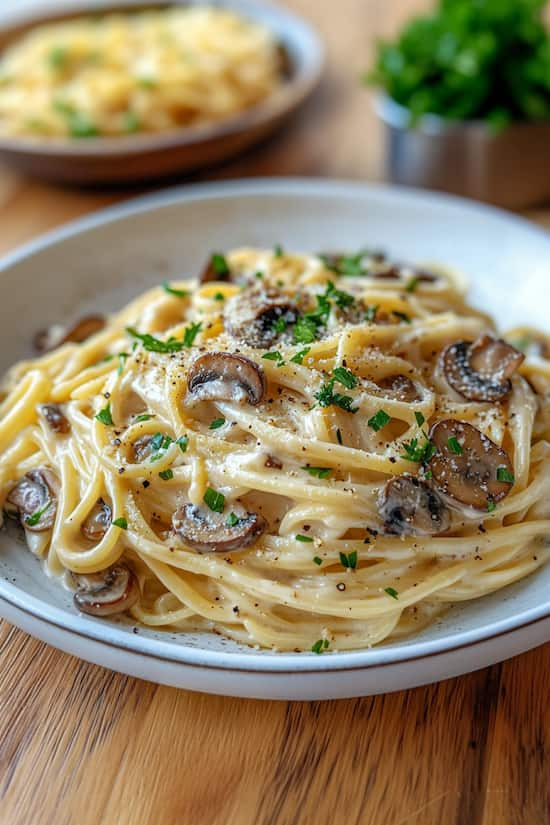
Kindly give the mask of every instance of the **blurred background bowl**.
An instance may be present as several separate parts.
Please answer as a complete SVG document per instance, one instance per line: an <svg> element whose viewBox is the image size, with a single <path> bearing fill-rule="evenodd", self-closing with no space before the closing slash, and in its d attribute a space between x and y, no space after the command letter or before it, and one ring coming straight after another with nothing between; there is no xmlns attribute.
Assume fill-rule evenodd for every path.
<svg viewBox="0 0 550 825"><path fill-rule="evenodd" d="M384 95L376 97L375 107L379 116L386 125L386 172L388 180L400 184L439 190L477 199L503 207L519 209L539 204L550 199L550 122L513 124L498 132L482 121L450 122L433 115L424 116L412 127L409 110Z"/></svg>
<svg viewBox="0 0 550 825"><path fill-rule="evenodd" d="M121 184L163 178L192 171L232 157L271 134L287 120L316 88L322 72L324 56L322 43L313 28L301 18L283 8L257 0L223 0L222 4L207 0L189 0L157 3L145 0L120 0L113 4L96 0L91 8L75 0L66 1L42 10L25 9L22 14L10 14L9 22L0 29L0 51L23 34L41 23L87 17L90 13L161 8L178 5L213 5L225 7L263 25L272 32L284 51L288 68L286 80L268 99L251 109L213 125L186 127L165 132L103 138L39 140L22 137L0 137L0 159L24 173L58 183L81 185Z"/></svg>

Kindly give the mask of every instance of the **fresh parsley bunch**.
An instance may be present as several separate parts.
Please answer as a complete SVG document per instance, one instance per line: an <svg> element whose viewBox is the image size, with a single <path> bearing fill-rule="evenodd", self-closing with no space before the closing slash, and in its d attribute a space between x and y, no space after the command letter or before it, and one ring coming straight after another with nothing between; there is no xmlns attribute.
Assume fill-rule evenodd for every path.
<svg viewBox="0 0 550 825"><path fill-rule="evenodd" d="M378 44L375 66L365 80L383 88L392 99L409 109L413 122L428 112L452 120L487 120L496 127L503 127L512 122L550 119L550 37L542 17L547 0L440 0L436 11L429 15L415 18L408 23L395 43L382 42Z"/></svg>

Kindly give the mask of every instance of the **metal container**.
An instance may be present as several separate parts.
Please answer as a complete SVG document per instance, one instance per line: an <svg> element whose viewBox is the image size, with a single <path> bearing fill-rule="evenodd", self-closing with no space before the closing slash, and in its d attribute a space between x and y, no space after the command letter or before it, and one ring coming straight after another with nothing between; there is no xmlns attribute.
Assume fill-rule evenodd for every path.
<svg viewBox="0 0 550 825"><path fill-rule="evenodd" d="M387 127L387 177L395 183L450 192L505 207L519 209L550 200L550 122L514 124L497 133L481 121L448 122L434 115L424 116L418 124L411 128L409 111L384 95L376 99L376 110Z"/></svg>

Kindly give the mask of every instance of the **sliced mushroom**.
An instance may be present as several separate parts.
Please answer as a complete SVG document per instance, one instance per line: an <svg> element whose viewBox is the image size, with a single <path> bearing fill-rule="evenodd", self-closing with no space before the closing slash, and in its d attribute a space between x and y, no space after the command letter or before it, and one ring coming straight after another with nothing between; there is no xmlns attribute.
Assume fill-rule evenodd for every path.
<svg viewBox="0 0 550 825"><path fill-rule="evenodd" d="M243 549L253 544L265 529L266 525L264 519L255 512L246 512L242 506L236 505L230 515L226 513L215 513L208 509L194 505L189 503L177 510L172 519L173 529L186 545L198 551L223 552L229 552Z"/></svg>
<svg viewBox="0 0 550 825"><path fill-rule="evenodd" d="M135 462L140 463L154 453L154 447L152 443L153 439L153 436L147 434L140 437L133 442L132 447Z"/></svg>
<svg viewBox="0 0 550 825"><path fill-rule="evenodd" d="M112 508L102 499L100 498L81 526L81 531L85 538L95 543L99 543L104 537L112 522Z"/></svg>
<svg viewBox="0 0 550 825"><path fill-rule="evenodd" d="M480 510L484 510L503 499L510 492L513 482L501 481L497 476L504 475L513 479L513 468L508 454L477 428L465 422L452 419L440 421L431 427L429 436L437 451L429 463L435 485L443 493L460 504Z"/></svg>
<svg viewBox="0 0 550 825"><path fill-rule="evenodd" d="M280 333L275 327L276 322L282 320L288 324L294 323L298 317L296 309L286 296L273 289L265 289L261 287L253 287L237 294L227 301L224 318L227 331L233 337L252 347L267 347L277 338Z"/></svg>
<svg viewBox="0 0 550 825"><path fill-rule="evenodd" d="M139 586L135 575L125 564L119 563L99 573L85 575L72 573L72 578L78 589L73 598L75 605L81 612L96 616L108 616L124 612L135 604L139 598Z"/></svg>
<svg viewBox="0 0 550 825"><path fill-rule="evenodd" d="M106 322L104 317L95 315L90 315L82 318L70 327L66 327L59 325L54 325L37 333L34 338L33 343L36 350L41 353L48 352L68 342L81 343L104 328Z"/></svg>
<svg viewBox="0 0 550 825"><path fill-rule="evenodd" d="M39 412L53 431L59 434L67 434L70 430L70 424L63 412L61 405L57 404L41 404L37 407Z"/></svg>
<svg viewBox="0 0 550 825"><path fill-rule="evenodd" d="M442 352L441 361L446 380L454 390L468 400L494 402L504 399L511 390L510 378L526 357L511 345L500 339L496 339L489 335L483 335L473 343L459 341L450 345Z"/></svg>
<svg viewBox="0 0 550 825"><path fill-rule="evenodd" d="M47 468L38 468L28 472L11 491L7 497L6 502L14 507L18 512L22 526L27 530L33 532L43 532L51 529L54 523L57 507L57 498L59 487L58 479L52 471Z"/></svg>
<svg viewBox="0 0 550 825"><path fill-rule="evenodd" d="M203 401L224 400L243 404L247 402L255 406L261 402L265 394L266 384L264 372L260 366L246 357L226 352L209 352L201 356L192 364L187 373L188 389L188 397L196 401Z"/></svg>
<svg viewBox="0 0 550 825"><path fill-rule="evenodd" d="M421 401L422 397L413 381L401 374L389 376L378 381L377 385L385 397L408 403L412 403Z"/></svg>
<svg viewBox="0 0 550 825"><path fill-rule="evenodd" d="M449 529L451 519L449 510L440 497L427 483L409 475L405 475L391 478L381 490L378 500L378 510L385 523L385 527L388 532L400 535L430 535L444 532Z"/></svg>

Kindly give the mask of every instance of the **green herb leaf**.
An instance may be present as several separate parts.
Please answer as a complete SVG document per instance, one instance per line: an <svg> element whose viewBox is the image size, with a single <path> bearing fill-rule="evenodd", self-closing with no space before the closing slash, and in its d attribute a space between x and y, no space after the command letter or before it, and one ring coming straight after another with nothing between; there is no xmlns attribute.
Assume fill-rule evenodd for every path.
<svg viewBox="0 0 550 825"><path fill-rule="evenodd" d="M379 305L367 305L365 313L365 320L369 323L374 323L376 318L377 313L379 309Z"/></svg>
<svg viewBox="0 0 550 825"><path fill-rule="evenodd" d="M340 383L348 389L352 389L356 387L359 383L358 378L350 370L346 368L341 366L334 369L332 374L336 381Z"/></svg>
<svg viewBox="0 0 550 825"><path fill-rule="evenodd" d="M290 362L295 363L301 365L305 356L310 352L311 347L306 347L301 350L292 357L290 358Z"/></svg>
<svg viewBox="0 0 550 825"><path fill-rule="evenodd" d="M391 597L396 600L398 600L398 591L391 587L384 588L384 592L388 594Z"/></svg>
<svg viewBox="0 0 550 825"><path fill-rule="evenodd" d="M497 468L497 481L502 482L513 484L515 481L515 477L513 473L508 470L506 466L501 466Z"/></svg>
<svg viewBox="0 0 550 825"><path fill-rule="evenodd" d="M214 300L221 302L221 301L225 301L225 297L223 293L219 292L218 292L213 296L214 298Z"/></svg>
<svg viewBox="0 0 550 825"><path fill-rule="evenodd" d="M294 327L293 334L294 343L311 343L318 339L318 324L312 319L304 316L304 317L298 319Z"/></svg>
<svg viewBox="0 0 550 825"><path fill-rule="evenodd" d="M129 356L129 353L123 352L122 352L118 354L118 356L119 364L117 369L117 373L120 375L122 374L125 366L126 360Z"/></svg>
<svg viewBox="0 0 550 825"><path fill-rule="evenodd" d="M278 258L283 256L284 252L282 247L280 244L276 244L273 251L274 256Z"/></svg>
<svg viewBox="0 0 550 825"><path fill-rule="evenodd" d="M356 569L357 565L358 557L357 551L354 551L347 554L340 552L339 556L341 564L345 568L352 569Z"/></svg>
<svg viewBox="0 0 550 825"><path fill-rule="evenodd" d="M359 410L351 406L354 400L352 397L343 395L334 391L334 379L331 379L328 383L324 384L319 391L314 397L318 400L320 406L325 407L332 405L338 406L348 412L355 413Z"/></svg>
<svg viewBox="0 0 550 825"><path fill-rule="evenodd" d="M202 322L192 323L191 322L190 326L186 327L184 331L183 341L183 345L188 348L192 347L194 343L196 337L202 329Z"/></svg>
<svg viewBox="0 0 550 825"><path fill-rule="evenodd" d="M425 418L423 414L420 412L416 412L414 413L417 424L421 428L425 422Z"/></svg>
<svg viewBox="0 0 550 825"><path fill-rule="evenodd" d="M214 430L223 427L226 422L225 418L221 417L216 419L215 419L210 423L209 428L210 430Z"/></svg>
<svg viewBox="0 0 550 825"><path fill-rule="evenodd" d="M227 518L226 523L227 527L232 527L236 526L239 522L240 520L234 512L231 512Z"/></svg>
<svg viewBox="0 0 550 825"><path fill-rule="evenodd" d="M327 468L308 466L304 466L300 468L311 475L323 479L329 476L332 471L331 468Z"/></svg>
<svg viewBox="0 0 550 825"><path fill-rule="evenodd" d="M312 646L311 651L316 654L322 654L329 646L328 640L318 639Z"/></svg>
<svg viewBox="0 0 550 825"><path fill-rule="evenodd" d="M230 269L226 259L223 254L217 253L213 253L211 257L211 266L213 270L217 275L221 276L225 276L230 274Z"/></svg>
<svg viewBox="0 0 550 825"><path fill-rule="evenodd" d="M389 422L391 417L383 410L379 410L369 419L367 423L370 428L377 432L383 428Z"/></svg>
<svg viewBox="0 0 550 825"><path fill-rule="evenodd" d="M190 292L186 290L177 289L171 286L168 281L164 281L161 285L163 289L166 293L179 298L185 298L189 296Z"/></svg>
<svg viewBox="0 0 550 825"><path fill-rule="evenodd" d="M102 423L107 426L113 425L110 402L108 402L107 405L96 414L95 418Z"/></svg>
<svg viewBox="0 0 550 825"><path fill-rule="evenodd" d="M448 438L447 445L450 452L456 455L463 455L463 449L456 437L453 436Z"/></svg>
<svg viewBox="0 0 550 825"><path fill-rule="evenodd" d="M280 363L284 363L283 357L280 352L276 351L272 351L262 355L262 359L279 362Z"/></svg>
<svg viewBox="0 0 550 825"><path fill-rule="evenodd" d="M392 315L393 315L402 322L408 324L412 324L411 319L408 314L399 311L393 310L392 311Z"/></svg>
<svg viewBox="0 0 550 825"><path fill-rule="evenodd" d="M128 526L127 518L121 517L119 518L118 518L112 522L113 526L119 527L120 528L124 530L127 530Z"/></svg>
<svg viewBox="0 0 550 825"><path fill-rule="evenodd" d="M177 445L179 446L182 453L185 453L187 449L189 440L187 436L180 436L176 441Z"/></svg>
<svg viewBox="0 0 550 825"><path fill-rule="evenodd" d="M426 437L424 443L420 444L418 439L414 438L408 443L404 442L401 444L406 454L402 457L406 460L419 463L429 462L437 452L437 446Z"/></svg>
<svg viewBox="0 0 550 825"><path fill-rule="evenodd" d="M168 480L172 479L174 475L172 469L166 469L166 470L159 472L159 477L163 480Z"/></svg>
<svg viewBox="0 0 550 825"><path fill-rule="evenodd" d="M320 557L316 556L314 558L313 556L313 561L316 565L321 566L323 561Z"/></svg>
<svg viewBox="0 0 550 825"><path fill-rule="evenodd" d="M288 323L285 318L281 316L274 321L273 328L274 331L280 334L286 330Z"/></svg>
<svg viewBox="0 0 550 825"><path fill-rule="evenodd" d="M301 534L296 534L294 539L300 542L311 543L315 540L312 537Z"/></svg>
<svg viewBox="0 0 550 825"><path fill-rule="evenodd" d="M142 344L145 350L153 352L164 353L169 353L181 351L186 345L183 341L179 341L172 337L166 341L161 340L149 334L145 334L140 333L131 326L125 329L130 336L139 340Z"/></svg>
<svg viewBox="0 0 550 825"><path fill-rule="evenodd" d="M25 518L25 524L31 527L35 526L39 523L41 518L45 514L52 504L52 500L50 498L44 507L30 515Z"/></svg>
<svg viewBox="0 0 550 825"><path fill-rule="evenodd" d="M412 276L406 284L405 288L407 292L411 293L415 291L417 287L420 282L420 278L417 276Z"/></svg>
<svg viewBox="0 0 550 825"><path fill-rule="evenodd" d="M212 488L208 487L204 495L203 499L206 505L214 512L222 513L225 505L225 497L222 493L218 492Z"/></svg>
<svg viewBox="0 0 550 825"><path fill-rule="evenodd" d="M490 499L488 502L487 507L487 511L490 513L495 511L496 509L496 504L494 500Z"/></svg>
<svg viewBox="0 0 550 825"><path fill-rule="evenodd" d="M66 66L69 54L69 51L67 47L59 45L51 48L47 55L47 61L50 67L55 70L61 70Z"/></svg>
<svg viewBox="0 0 550 825"><path fill-rule="evenodd" d="M154 417L152 414L139 414L135 419L135 423L139 423L148 421Z"/></svg>

